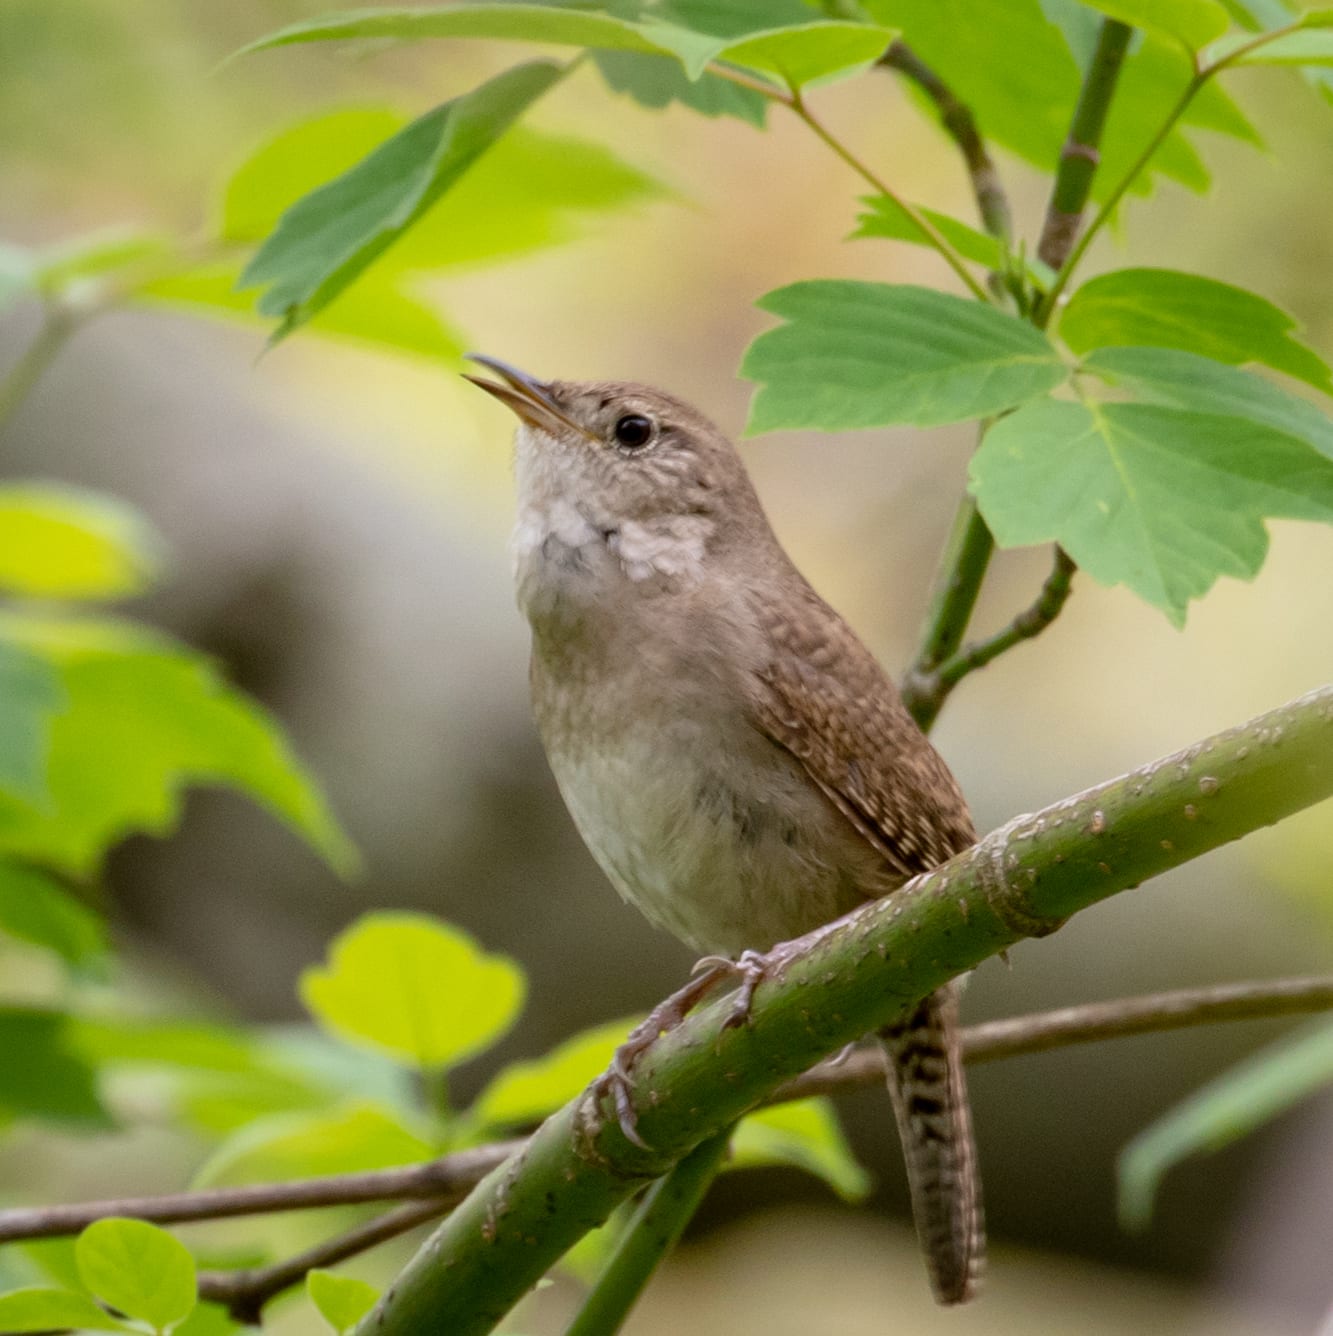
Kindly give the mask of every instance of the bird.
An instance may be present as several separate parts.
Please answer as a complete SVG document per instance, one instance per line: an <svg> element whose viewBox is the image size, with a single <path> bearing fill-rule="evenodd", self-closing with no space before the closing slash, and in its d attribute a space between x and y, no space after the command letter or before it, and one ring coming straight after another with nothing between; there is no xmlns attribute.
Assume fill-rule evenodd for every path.
<svg viewBox="0 0 1333 1336"><path fill-rule="evenodd" d="M514 446L518 507L511 548L517 600L531 628L530 687L534 716L557 787L584 842L616 890L656 925L704 955L702 975L649 1019L652 1038L729 969L743 978L735 1019L743 1021L752 991L780 946L894 890L976 842L976 834L962 790L872 653L799 572L774 534L737 449L708 418L677 396L631 382L544 381L490 356L472 355L494 377L466 376L519 417ZM959 986L951 981L880 1032L919 1239L935 1298L952 1305L973 1297L983 1268L985 1237L979 1176L958 1033ZM621 1125L637 1139L631 1111L620 1101ZM635 1051L623 1048L617 1059L622 1076Z"/></svg>

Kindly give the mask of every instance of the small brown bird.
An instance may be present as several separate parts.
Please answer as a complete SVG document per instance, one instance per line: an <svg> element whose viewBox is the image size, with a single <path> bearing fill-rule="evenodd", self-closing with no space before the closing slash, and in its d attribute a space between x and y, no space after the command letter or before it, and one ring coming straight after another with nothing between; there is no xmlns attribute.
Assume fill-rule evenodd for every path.
<svg viewBox="0 0 1333 1336"><path fill-rule="evenodd" d="M654 922L700 952L742 956L745 1005L762 966L755 955L884 895L975 842L974 828L958 785L869 651L799 573L775 538L735 447L695 409L664 392L631 383L542 382L491 358L474 357L500 380L472 380L517 413L518 514L513 547L518 600L532 627L531 688L536 719L558 786L583 839L617 890ZM907 1018L882 1032L916 1220L934 1292L942 1303L961 1303L974 1293L985 1251L980 1192L956 1023L957 992L952 985L924 999Z"/></svg>

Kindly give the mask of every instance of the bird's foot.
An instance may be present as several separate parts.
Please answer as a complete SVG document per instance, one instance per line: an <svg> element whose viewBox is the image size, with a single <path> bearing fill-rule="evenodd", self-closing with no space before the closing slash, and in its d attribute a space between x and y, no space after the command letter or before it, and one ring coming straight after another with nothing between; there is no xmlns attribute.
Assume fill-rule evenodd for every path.
<svg viewBox="0 0 1333 1336"><path fill-rule="evenodd" d="M692 1009L736 968L734 962L722 957L708 957L696 964L690 981L655 1007L643 1021L634 1028L616 1051L609 1067L594 1083L590 1093L597 1104L610 1095L621 1131L631 1143L645 1150L651 1149L637 1131L637 1116L631 1097L631 1074L635 1063L657 1039L679 1026Z"/></svg>
<svg viewBox="0 0 1333 1336"><path fill-rule="evenodd" d="M696 974L706 970L712 979L711 987L725 977L739 979L739 986L731 1010L723 1023L725 1029L736 1028L748 1024L755 991L760 983L772 973L782 962L771 955L746 949L736 961L724 956L704 956L694 966Z"/></svg>

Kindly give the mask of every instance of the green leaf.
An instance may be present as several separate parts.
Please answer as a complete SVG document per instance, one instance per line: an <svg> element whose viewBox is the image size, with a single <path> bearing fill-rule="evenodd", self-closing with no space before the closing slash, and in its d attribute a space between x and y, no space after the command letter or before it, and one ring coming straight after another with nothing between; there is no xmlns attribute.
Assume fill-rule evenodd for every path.
<svg viewBox="0 0 1333 1336"><path fill-rule="evenodd" d="M1229 16L1225 8L1214 0L1080 0L1086 5L1109 17L1139 28L1145 28L1178 40L1194 51L1203 46L1226 31L1229 25Z"/></svg>
<svg viewBox="0 0 1333 1336"><path fill-rule="evenodd" d="M1042 332L995 308L921 287L841 280L813 280L778 289L760 300L759 306L789 322L758 337L747 350L740 373L762 384L753 401L747 431L752 434L786 428L816 428L830 431L908 423L934 425L988 416L1047 392L1067 378L1067 368Z"/></svg>
<svg viewBox="0 0 1333 1336"><path fill-rule="evenodd" d="M1251 373L1192 353L1172 349L1111 347L1096 349L1084 359L1080 367L1113 385L1131 390L1137 399L1201 413L1222 414L1264 425L1308 443L1322 454L1333 460L1333 420L1312 404Z"/></svg>
<svg viewBox="0 0 1333 1336"><path fill-rule="evenodd" d="M459 360L466 345L462 337L433 307L406 292L402 277L375 267L345 290L334 304L318 312L307 324L312 332L451 363ZM223 264L198 268L160 277L140 286L134 296L141 302L190 309L193 313L234 320L253 326L262 323L250 297L237 289L241 266Z"/></svg>
<svg viewBox="0 0 1333 1336"><path fill-rule="evenodd" d="M319 1312L339 1336L351 1330L373 1308L379 1297L379 1289L363 1280L316 1268L306 1274L307 1294Z"/></svg>
<svg viewBox="0 0 1333 1336"><path fill-rule="evenodd" d="M40 291L52 297L64 294L77 284L92 281L136 267L143 269L156 268L170 261L176 251L176 244L171 238L130 229L110 229L45 248L36 257L34 280Z"/></svg>
<svg viewBox="0 0 1333 1336"><path fill-rule="evenodd" d="M1046 400L1029 404L994 424L971 463L970 482L984 516L1002 547L1057 541L1099 583L1126 585L1181 626L1189 600L1204 595L1221 574L1250 579L1260 568L1267 550L1264 516L1333 521L1333 464L1306 443L1250 420L1137 403L1086 404Z"/></svg>
<svg viewBox="0 0 1333 1336"><path fill-rule="evenodd" d="M875 60L895 34L877 25L831 20L811 21L810 10L793 6L702 6L677 3L646 13L640 22L588 10L538 4L455 3L447 6L349 11L286 27L243 48L239 55L296 43L350 39L497 38L676 57L692 80L699 78L710 61L721 59L782 77L795 87Z"/></svg>
<svg viewBox="0 0 1333 1336"><path fill-rule="evenodd" d="M1160 1179L1174 1165L1191 1156L1214 1152L1242 1137L1333 1082L1333 1025L1323 1022L1265 1048L1199 1090L1138 1135L1122 1151L1118 1164L1120 1218L1127 1230L1147 1227Z"/></svg>
<svg viewBox="0 0 1333 1336"><path fill-rule="evenodd" d="M300 994L311 1014L331 1033L370 1046L422 1067L451 1067L489 1048L509 1030L522 1006L526 982L520 966L508 957L487 954L462 930L423 914L383 912L364 915L331 942L329 964L302 972Z"/></svg>
<svg viewBox="0 0 1333 1336"><path fill-rule="evenodd" d="M0 930L19 940L53 951L71 967L87 967L103 957L107 950L106 934L100 917L80 901L54 878L38 869L0 859Z"/></svg>
<svg viewBox="0 0 1333 1336"><path fill-rule="evenodd" d="M883 195L864 197L862 201L869 209L858 216L858 226L851 235L851 239L884 238L906 241L918 245L930 244L919 228L895 200ZM917 211L926 218L963 257L995 271L1003 266L1004 252L999 240L953 217L922 206L917 206Z"/></svg>
<svg viewBox="0 0 1333 1336"><path fill-rule="evenodd" d="M631 21L594 11L537 3L456 3L432 7L388 7L345 11L288 26L242 47L237 57L290 44L357 39L489 38L673 55L673 51L652 38Z"/></svg>
<svg viewBox="0 0 1333 1336"><path fill-rule="evenodd" d="M856 1203L867 1198L872 1180L854 1157L840 1127L830 1102L821 1097L779 1104L751 1114L739 1124L732 1138L730 1169L774 1165L788 1165L805 1170L827 1183L840 1197Z"/></svg>
<svg viewBox="0 0 1333 1336"><path fill-rule="evenodd" d="M1090 280L1074 294L1060 321L1059 335L1079 354L1107 345L1143 345L1181 349L1227 363L1259 362L1302 380L1327 393L1333 393L1333 382L1327 365L1292 333L1297 324L1289 315L1257 294L1208 278L1173 270L1137 268L1116 271Z"/></svg>
<svg viewBox="0 0 1333 1336"><path fill-rule="evenodd" d="M6 637L0 626L0 796L7 793L36 804L46 803L48 796L46 781L49 729L52 718L66 707L66 698L57 671L44 657Z"/></svg>
<svg viewBox="0 0 1333 1336"><path fill-rule="evenodd" d="M274 338L282 338L328 304L383 251L428 210L536 99L561 77L563 70L549 62L535 62L507 71L467 94L433 109L381 145L350 170L302 198L284 214L277 228L247 265L241 283L266 288L258 303L261 314L282 317Z"/></svg>
<svg viewBox="0 0 1333 1336"><path fill-rule="evenodd" d="M27 1118L88 1129L107 1129L113 1121L99 1098L95 1072L76 1047L67 1017L60 1012L22 1008L0 1008L0 1053L6 1055L0 1065L0 1121Z"/></svg>
<svg viewBox="0 0 1333 1336"><path fill-rule="evenodd" d="M865 0L863 5L878 21L901 29L905 40L971 110L989 141L1003 145L1046 172L1055 170L1083 78L1061 29L1044 14L1042 0ZM1093 199L1103 201L1159 128L1193 74L1191 59L1177 42L1148 33L1123 68L1102 139L1099 170L1093 182ZM1133 190L1148 194L1158 173L1198 191L1208 187L1209 172L1184 131L1199 126L1257 141L1255 131L1220 87L1211 82L1199 93ZM1069 8L1044 0L1047 10Z"/></svg>
<svg viewBox="0 0 1333 1336"><path fill-rule="evenodd" d="M182 788L191 783L220 784L243 791L298 832L337 869L351 871L356 853L332 817L317 787L292 754L274 720L250 700L227 686L209 661L161 636L129 623L86 619L47 620L0 615L0 635L49 660L58 670L69 707L51 721L47 778L51 802L45 806L0 801L0 850L83 877L96 871L109 845L135 829L163 835L179 820Z"/></svg>
<svg viewBox="0 0 1333 1336"><path fill-rule="evenodd" d="M1322 66L1333 65L1333 32L1326 29L1294 31L1275 38L1237 57L1233 63L1237 65L1303 65ZM1238 48L1248 45L1254 38L1247 34L1239 34L1217 43L1206 52L1210 64L1227 57Z"/></svg>
<svg viewBox="0 0 1333 1336"><path fill-rule="evenodd" d="M187 1317L197 1303L195 1264L189 1251L168 1232L144 1221L111 1216L91 1224L79 1236L75 1250L81 1279L87 1288L112 1307L163 1332Z"/></svg>
<svg viewBox="0 0 1333 1336"><path fill-rule="evenodd" d="M638 1018L630 1018L607 1023L579 1033L538 1059L512 1063L501 1070L484 1089L469 1110L469 1117L485 1127L506 1127L537 1121L578 1094L607 1066Z"/></svg>
<svg viewBox="0 0 1333 1336"><path fill-rule="evenodd" d="M724 46L711 57L776 76L791 89L796 90L812 83L870 65L882 55L896 34L894 30L884 27L836 21L824 21L757 33ZM693 71L687 63L687 73L703 74L702 64Z"/></svg>
<svg viewBox="0 0 1333 1336"><path fill-rule="evenodd" d="M161 540L137 511L103 494L52 484L27 483L0 485L0 592L50 599L116 599L143 591L155 576L161 560Z"/></svg>
<svg viewBox="0 0 1333 1336"><path fill-rule="evenodd" d="M578 237L587 214L625 207L665 194L660 184L600 146L570 137L541 134L520 125L508 130L408 232L342 300L350 300L362 284L383 271L436 270L509 257ZM406 118L384 107L342 108L296 123L263 145L233 175L226 188L218 229L226 240L259 241L276 226L283 212L305 195L346 170L404 128Z"/></svg>
<svg viewBox="0 0 1333 1336"><path fill-rule="evenodd" d="M194 1177L195 1188L259 1182L275 1182L334 1174L366 1171L425 1161L435 1154L434 1147L388 1108L367 1101L339 1109L277 1114L255 1120L239 1128L213 1154Z"/></svg>
<svg viewBox="0 0 1333 1336"><path fill-rule="evenodd" d="M58 1331L69 1329L120 1332L133 1332L137 1330L109 1315L88 1296L76 1292L46 1287L28 1287L0 1295L0 1330L7 1334Z"/></svg>
<svg viewBox="0 0 1333 1336"><path fill-rule="evenodd" d="M611 91L627 94L644 107L659 110L677 101L707 117L732 116L761 129L765 126L769 100L760 92L708 73L692 81L675 58L624 51L596 51L593 60Z"/></svg>

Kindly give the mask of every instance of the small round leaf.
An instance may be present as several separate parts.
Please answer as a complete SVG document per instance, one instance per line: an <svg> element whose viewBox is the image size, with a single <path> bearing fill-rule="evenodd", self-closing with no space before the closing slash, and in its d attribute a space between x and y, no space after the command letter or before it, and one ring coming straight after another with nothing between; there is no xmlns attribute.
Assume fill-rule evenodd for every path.
<svg viewBox="0 0 1333 1336"><path fill-rule="evenodd" d="M76 1246L76 1259L81 1281L109 1306L151 1325L158 1332L165 1331L189 1315L197 1300L195 1264L190 1252L169 1233L153 1225L134 1219L112 1217L95 1222L80 1234Z"/></svg>
<svg viewBox="0 0 1333 1336"><path fill-rule="evenodd" d="M511 1027L522 1005L526 981L519 964L504 956L486 954L464 931L426 915L407 913L377 913L365 915L332 942L327 966L307 969L302 975L300 991L306 1006L324 1027L340 1037L367 1044L420 1067L450 1067L492 1046Z"/></svg>
<svg viewBox="0 0 1333 1336"><path fill-rule="evenodd" d="M372 1285L362 1280L321 1269L314 1269L307 1273L306 1280L307 1293L317 1309L339 1336L353 1328L374 1306L379 1297L379 1291Z"/></svg>

